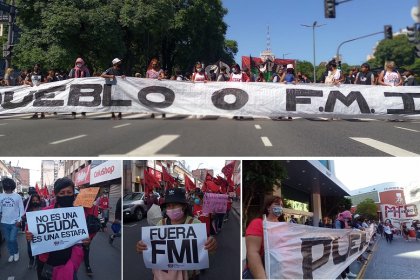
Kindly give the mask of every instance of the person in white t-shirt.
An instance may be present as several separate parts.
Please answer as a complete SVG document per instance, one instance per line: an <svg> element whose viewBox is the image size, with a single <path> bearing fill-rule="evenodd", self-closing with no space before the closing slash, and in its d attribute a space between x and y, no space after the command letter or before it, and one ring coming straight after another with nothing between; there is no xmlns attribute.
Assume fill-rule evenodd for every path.
<svg viewBox="0 0 420 280"><path fill-rule="evenodd" d="M205 84L208 80L208 78L204 70L203 66L201 62L197 62L195 66L194 72L192 77L192 81L195 83L200 82L204 82Z"/></svg>
<svg viewBox="0 0 420 280"><path fill-rule="evenodd" d="M23 201L20 195L14 192L16 185L13 179L9 178L5 178L1 181L3 189L5 193L0 194L0 202L1 224L2 232L4 237L5 237L9 254L8 262L19 261L19 252L17 239L17 235L24 213Z"/></svg>
<svg viewBox="0 0 420 280"><path fill-rule="evenodd" d="M396 70L395 62L393 61L386 61L384 67L385 70L381 71L379 75L378 81L379 85L388 86L401 86L403 83L400 73Z"/></svg>

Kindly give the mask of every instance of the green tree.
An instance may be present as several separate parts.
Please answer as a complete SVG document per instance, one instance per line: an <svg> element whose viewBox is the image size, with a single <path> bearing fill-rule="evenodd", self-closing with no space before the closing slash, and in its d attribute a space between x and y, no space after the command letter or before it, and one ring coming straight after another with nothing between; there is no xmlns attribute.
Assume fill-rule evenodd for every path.
<svg viewBox="0 0 420 280"><path fill-rule="evenodd" d="M15 0L19 11L17 25L22 29L20 41L15 48L15 56L13 63L20 68L32 67L33 63L40 62L47 69L52 68L67 69L73 67L75 59L81 55L93 70L100 71L110 66L110 61L115 57L123 58L125 70L128 74L133 70L144 73L151 58L156 57L161 61L163 68L171 70L176 66L183 71L192 69L195 62L199 60L207 64L222 59L231 60L237 52L237 42L225 38L227 26L223 19L227 11L219 0L79 0Z"/></svg>
<svg viewBox="0 0 420 280"><path fill-rule="evenodd" d="M300 72L305 75L312 81L313 81L313 67L312 63L311 63L307 61L298 61L300 60L296 61L296 73L299 72Z"/></svg>
<svg viewBox="0 0 420 280"><path fill-rule="evenodd" d="M380 41L378 45L374 54L375 59L369 61L372 68L380 67L384 66L385 61L389 60L393 60L396 64L399 67L411 65L415 62L415 58L414 45L409 42L408 38L405 34L401 34L393 37L393 39L388 39Z"/></svg>
<svg viewBox="0 0 420 280"><path fill-rule="evenodd" d="M256 208L260 208L265 195L273 192L275 185L279 186L282 179L286 177L286 172L281 162L282 161L258 160L253 161L242 161L243 171L243 225L245 226L250 217L256 214L255 213L250 213L251 204L255 204Z"/></svg>
<svg viewBox="0 0 420 280"><path fill-rule="evenodd" d="M357 208L356 213L361 215L363 217L369 219L377 219L377 207L374 201L375 200L369 199L371 198L367 198L361 202L357 205Z"/></svg>

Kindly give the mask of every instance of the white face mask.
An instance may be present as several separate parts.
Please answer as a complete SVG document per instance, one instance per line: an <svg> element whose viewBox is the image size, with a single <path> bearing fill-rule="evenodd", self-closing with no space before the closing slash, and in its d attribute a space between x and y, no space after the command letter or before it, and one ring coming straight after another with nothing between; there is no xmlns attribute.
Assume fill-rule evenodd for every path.
<svg viewBox="0 0 420 280"><path fill-rule="evenodd" d="M197 72L201 72L202 70L202 68L197 68Z"/></svg>
<svg viewBox="0 0 420 280"><path fill-rule="evenodd" d="M78 63L75 65L79 68L83 67L82 66L82 64L80 63Z"/></svg>

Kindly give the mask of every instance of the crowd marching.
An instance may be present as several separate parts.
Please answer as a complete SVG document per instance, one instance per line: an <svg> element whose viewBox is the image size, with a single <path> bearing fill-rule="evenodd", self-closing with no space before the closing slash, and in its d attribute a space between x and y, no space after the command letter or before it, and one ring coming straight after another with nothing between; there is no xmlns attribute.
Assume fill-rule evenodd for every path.
<svg viewBox="0 0 420 280"><path fill-rule="evenodd" d="M165 80L188 81L196 83L219 82L269 82L287 84L300 84L311 83L311 81L305 73L295 71L295 65L291 64L284 65L273 70L269 81L266 80L263 72L264 68L258 68L258 74L252 73L250 69L246 68L241 69L240 65L235 63L230 67L230 74L228 67L214 65L206 72L204 66L201 62L197 62L193 69L192 73L182 73L178 69L171 75L168 70L162 69L157 58L153 58L150 62L144 77L150 79ZM384 68L380 71L372 71L368 63L363 63L360 68L353 67L348 74L342 72L341 67L341 62L336 62L334 59L326 64L326 68L320 80L317 82L329 85L352 84L370 85L393 86L415 86L417 83L413 71L407 70L402 73L398 72L394 61L385 61ZM32 69L20 71L19 75L15 75L13 67L6 69L4 77L1 81L1 85L6 86L17 86L21 85L38 86L42 83L49 83L74 78L81 78L94 76L108 79L112 79L119 76L124 79L126 76L121 66L122 60L118 58L112 59L112 66L102 73L96 72L92 75L83 59L79 57L76 59L74 67L69 72L49 70L46 76L41 70L41 65L36 63ZM135 73L133 77L142 77L141 73ZM118 119L122 119L122 114L118 112ZM115 113L112 113L112 119L116 119ZM86 113L82 112L82 117L86 117ZM38 118L37 112L32 118ZM41 113L41 118L45 118L45 114ZM76 113L72 112L73 117L76 118ZM161 116L165 119L165 113ZM151 118L156 116L152 113Z"/></svg>
<svg viewBox="0 0 420 280"><path fill-rule="evenodd" d="M74 183L68 178L58 178L54 184L54 193L50 195L31 186L28 192L29 197L25 198L14 191L16 188L16 184L13 179L8 178L4 178L1 182L5 193L0 193L0 210L2 234L6 241L7 247L9 253L8 262L19 262L18 234L19 230L26 234L27 246L27 253L29 258L28 269L33 269L37 276L38 280L70 280L77 279L77 272L82 262L84 262L86 274L92 277L93 273L89 259L91 241L99 231L107 232L107 224L109 217L109 202L108 193L104 192L99 194L91 208L83 207L89 236L83 242L62 250L52 251L34 256L31 249L31 245L34 235L29 231L26 217L26 213L36 211L41 211L60 208L73 207L76 198L79 192L75 187ZM121 198L115 208L115 218L111 226L112 232L109 236L109 242L111 245L115 238L120 236L121 224Z"/></svg>
<svg viewBox="0 0 420 280"><path fill-rule="evenodd" d="M247 225L245 233L246 247L246 264L243 273L243 279L266 279L266 275L264 261L264 246L263 219L264 215L269 222L281 222L298 223L298 220L292 215L286 215L283 209L283 199L278 196L266 196L260 212L260 216L254 219ZM324 220L319 220L318 227L323 227L339 229L353 229L365 231L373 224L373 233L371 237L371 241L366 251L357 258L357 262L361 264L366 263L368 254L372 254L372 248L377 237L384 237L388 243L392 243L393 235L399 235L406 241L420 239L420 221L414 220L409 227L406 222L402 222L399 226L394 226L389 218L383 222L379 221L369 220L364 214L352 214L349 210L345 210L343 206L338 206L338 213L333 220L325 217ZM341 279L347 279L347 277L356 277L357 275L351 272L349 265L341 274ZM304 224L310 226L314 226L314 221L307 219Z"/></svg>

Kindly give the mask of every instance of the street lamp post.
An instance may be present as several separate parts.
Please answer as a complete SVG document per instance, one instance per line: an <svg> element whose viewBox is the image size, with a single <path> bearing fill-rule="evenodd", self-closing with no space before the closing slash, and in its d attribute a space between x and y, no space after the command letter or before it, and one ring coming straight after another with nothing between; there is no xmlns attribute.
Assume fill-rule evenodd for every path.
<svg viewBox="0 0 420 280"><path fill-rule="evenodd" d="M285 58L285 56L290 54L292 53L286 53L282 55L283 61Z"/></svg>
<svg viewBox="0 0 420 280"><path fill-rule="evenodd" d="M320 27L326 24L317 25L317 21L313 21L315 22L311 25L307 25L301 24L301 26L308 27L312 27L313 31L313 67L314 67L313 71L314 83L316 83L316 56L315 39L315 28Z"/></svg>

